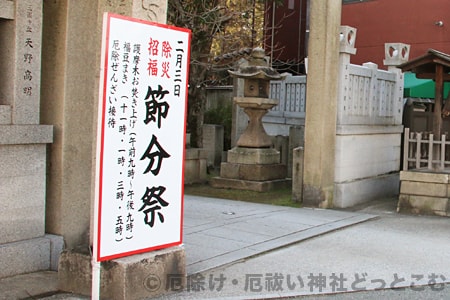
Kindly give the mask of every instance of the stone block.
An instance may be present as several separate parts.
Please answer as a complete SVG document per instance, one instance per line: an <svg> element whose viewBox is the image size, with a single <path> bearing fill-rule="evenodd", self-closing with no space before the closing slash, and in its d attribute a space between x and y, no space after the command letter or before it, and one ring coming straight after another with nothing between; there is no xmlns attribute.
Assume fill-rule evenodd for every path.
<svg viewBox="0 0 450 300"><path fill-rule="evenodd" d="M398 172L400 168L400 137L400 133L396 134L384 134L372 133L367 128L366 132L360 132L337 135L336 140L336 146L335 179L338 182L344 182L362 179L363 178L374 177L393 172ZM345 126L347 128L353 126ZM387 128L390 126L384 126Z"/></svg>
<svg viewBox="0 0 450 300"><path fill-rule="evenodd" d="M273 148L279 152L280 156L279 163L286 165L287 165L289 158L289 136L277 135L275 136L271 136L271 139L273 144Z"/></svg>
<svg viewBox="0 0 450 300"><path fill-rule="evenodd" d="M156 297L176 290L180 290L184 287L186 282L185 259L185 252L183 247L174 247L165 249L121 258L101 263L100 288L100 294L101 298L116 300L130 300ZM59 286L62 291L72 292L84 295L91 295L92 280L91 256L89 254L71 251L66 251L61 254L58 273L59 281Z"/></svg>
<svg viewBox="0 0 450 300"><path fill-rule="evenodd" d="M222 162L220 172L220 176L224 178L237 179L258 181L262 181L278 179L286 179L286 165L278 164L251 165L249 164L223 163Z"/></svg>
<svg viewBox="0 0 450 300"><path fill-rule="evenodd" d="M53 125L0 125L0 145L28 144L41 144L52 143L53 139Z"/></svg>
<svg viewBox="0 0 450 300"><path fill-rule="evenodd" d="M0 225L2 229L0 236L0 243L8 243L16 241L40 237L44 235L45 227L45 145L0 145L0 159L2 162L2 167L0 170L0 202L2 209L0 212Z"/></svg>
<svg viewBox="0 0 450 300"><path fill-rule="evenodd" d="M263 149L259 148L252 148L236 147L228 151L227 161L231 163L248 164L276 164L280 163L280 154L277 150L270 148Z"/></svg>
<svg viewBox="0 0 450 300"><path fill-rule="evenodd" d="M49 269L50 263L50 240L41 236L40 238L29 239L21 241L9 243L4 243L0 245L0 265L2 266L0 269L0 278L8 277L20 274L35 272Z"/></svg>
<svg viewBox="0 0 450 300"><path fill-rule="evenodd" d="M0 105L0 125L11 124L11 106L7 105Z"/></svg>
<svg viewBox="0 0 450 300"><path fill-rule="evenodd" d="M399 174L388 174L390 175L385 175L357 180L348 182L338 183L335 184L335 189L334 193L333 206L341 208L350 207L358 204L385 197L390 197L397 196L399 191Z"/></svg>
<svg viewBox="0 0 450 300"><path fill-rule="evenodd" d="M400 194L397 209L398 212L405 213L417 214L430 215L445 216L450 217L450 202L448 198L425 196L421 196L404 194Z"/></svg>
<svg viewBox="0 0 450 300"><path fill-rule="evenodd" d="M402 180L401 183L400 193L403 194L414 195L418 195L434 197L447 197L447 188L448 190L447 184L431 183L427 182L407 181Z"/></svg>
<svg viewBox="0 0 450 300"><path fill-rule="evenodd" d="M14 1L6 0L0 0L0 19L14 19Z"/></svg>
<svg viewBox="0 0 450 300"><path fill-rule="evenodd" d="M190 148L185 150L185 160L192 160L203 159L207 159L207 152L205 149L201 148Z"/></svg>
<svg viewBox="0 0 450 300"><path fill-rule="evenodd" d="M450 174L442 173L425 172L417 171L401 171L400 174L400 180L403 181L424 182L433 183L437 183L446 184L450 182L449 180L450 178Z"/></svg>
<svg viewBox="0 0 450 300"><path fill-rule="evenodd" d="M207 178L207 151L203 149L195 148L186 149L185 155L184 176L184 183L187 184L206 182Z"/></svg>

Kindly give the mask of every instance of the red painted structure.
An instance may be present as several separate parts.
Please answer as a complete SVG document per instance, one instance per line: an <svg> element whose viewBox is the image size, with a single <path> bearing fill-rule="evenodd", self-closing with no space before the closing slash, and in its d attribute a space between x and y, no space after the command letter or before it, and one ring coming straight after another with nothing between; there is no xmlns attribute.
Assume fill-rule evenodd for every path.
<svg viewBox="0 0 450 300"><path fill-rule="evenodd" d="M272 60L274 68L293 73L302 73L304 59L306 55L307 25L307 3L311 0L282 0L283 4L274 4L273 1L267 1L265 7L265 25L264 23L265 33L264 48Z"/></svg>
<svg viewBox="0 0 450 300"><path fill-rule="evenodd" d="M373 62L383 69L384 49L384 43L399 42L411 45L409 59L422 55L430 48L450 54L450 0L372 0L342 5L341 25L348 25L357 29L356 45L357 53L350 59L353 64L361 64L367 62Z"/></svg>
<svg viewBox="0 0 450 300"><path fill-rule="evenodd" d="M350 58L353 64L361 64L367 62L373 62L378 64L379 68L383 68L384 50L384 43L400 42L411 45L410 59L414 58L423 54L430 48L446 53L450 53L450 0L361 0L363 1L343 4L342 11L341 24L351 26L357 29L356 47L358 52ZM281 61L302 63L307 52L308 4L311 0L284 0L282 6L276 6L274 21L281 20L282 16L287 15L282 24L273 30L266 30L265 49L268 54L272 54L274 58ZM272 4L267 4L265 26L270 29L273 13ZM272 43L274 46L273 54L271 48Z"/></svg>

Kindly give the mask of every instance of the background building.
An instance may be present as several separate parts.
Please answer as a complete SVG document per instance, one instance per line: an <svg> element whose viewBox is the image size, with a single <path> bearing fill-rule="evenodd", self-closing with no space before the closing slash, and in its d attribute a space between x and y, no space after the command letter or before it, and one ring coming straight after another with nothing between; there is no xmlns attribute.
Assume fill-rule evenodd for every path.
<svg viewBox="0 0 450 300"><path fill-rule="evenodd" d="M384 43L401 42L411 45L410 58L414 58L424 53L430 48L444 52L450 53L450 6L450 1L444 0L343 0L341 24L357 28L358 38L356 43L357 53L351 57L351 62L357 64L372 62L383 68L384 50ZM267 5L266 13L265 50L273 57L274 67L288 69L294 73L302 73L304 69L304 59L307 55L309 28L308 20L310 0L284 0L283 5L273 6L273 2Z"/></svg>

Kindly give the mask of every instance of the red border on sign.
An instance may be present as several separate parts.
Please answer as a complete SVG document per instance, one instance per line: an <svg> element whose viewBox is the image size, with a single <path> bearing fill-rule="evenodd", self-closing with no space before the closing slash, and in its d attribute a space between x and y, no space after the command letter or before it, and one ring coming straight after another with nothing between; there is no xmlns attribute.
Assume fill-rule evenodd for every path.
<svg viewBox="0 0 450 300"><path fill-rule="evenodd" d="M93 254L98 262L114 259L118 258L152 251L175 246L182 244L184 217L184 179L185 159L186 151L184 146L186 142L186 135L184 135L183 142L181 189L180 234L179 241L147 248L139 249L107 256L101 256L101 229L103 178L103 167L104 163L103 159L105 128L106 100L106 96L108 61L108 48L110 36L110 23L112 18L121 19L139 23L151 25L188 33L188 44L187 49L191 48L191 31L186 28L181 28L169 25L152 22L115 14L105 13L104 28L105 38L102 51L103 59L102 64L104 61L102 76L102 87L101 119L100 148L99 167L97 176L98 178L98 197L97 222L95 230L97 230L97 239L92 242L96 243L96 253ZM188 91L189 74L190 50L187 54L187 68L186 66L187 77L185 89ZM186 132L187 108L188 94L186 91L185 104L184 127L184 132Z"/></svg>

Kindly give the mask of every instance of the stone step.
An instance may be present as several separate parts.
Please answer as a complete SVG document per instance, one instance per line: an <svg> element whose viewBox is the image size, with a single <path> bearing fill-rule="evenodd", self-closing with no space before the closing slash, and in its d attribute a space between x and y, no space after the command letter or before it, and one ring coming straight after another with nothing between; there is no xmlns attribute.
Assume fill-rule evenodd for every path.
<svg viewBox="0 0 450 300"><path fill-rule="evenodd" d="M12 120L11 119L11 106L9 105L0 105L0 125L4 125L11 124Z"/></svg>
<svg viewBox="0 0 450 300"><path fill-rule="evenodd" d="M22 274L46 270L51 270L56 271L58 267L58 261L64 245L63 238L60 236L48 234L41 237L3 244L0 245L0 264L3 268L0 268L0 278L4 278Z"/></svg>

